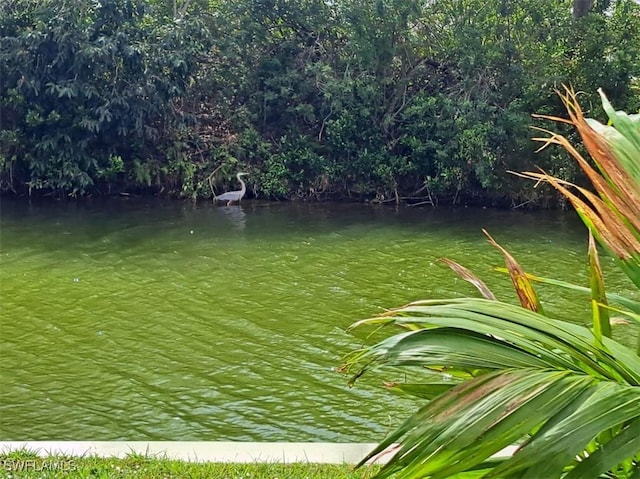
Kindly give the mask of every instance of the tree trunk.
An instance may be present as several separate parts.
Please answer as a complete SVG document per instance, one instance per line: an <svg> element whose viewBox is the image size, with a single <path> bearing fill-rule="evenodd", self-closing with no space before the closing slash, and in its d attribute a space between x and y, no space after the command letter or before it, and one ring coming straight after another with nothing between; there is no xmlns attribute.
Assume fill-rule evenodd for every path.
<svg viewBox="0 0 640 479"><path fill-rule="evenodd" d="M575 19L580 18L586 15L592 8L594 4L595 0L573 0L573 15Z"/></svg>

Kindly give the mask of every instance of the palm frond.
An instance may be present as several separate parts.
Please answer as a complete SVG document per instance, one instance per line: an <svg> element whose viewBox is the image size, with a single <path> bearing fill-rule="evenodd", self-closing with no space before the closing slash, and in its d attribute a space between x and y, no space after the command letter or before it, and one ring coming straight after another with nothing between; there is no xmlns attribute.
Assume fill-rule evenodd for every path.
<svg viewBox="0 0 640 479"><path fill-rule="evenodd" d="M410 323L414 330L391 336L351 357L347 364L347 370L365 367L369 368L384 365L425 365L430 366L447 365L446 372L450 374L458 370L465 373L475 370L487 371L503 368L532 367L563 369L640 387L640 358L626 347L607 337L602 338L601 344L594 344L592 332L583 326L544 316L515 305L478 298L459 298L447 300L429 300L417 301L369 319L358 321L353 327L392 324L403 327ZM497 353L499 347L505 348Z"/></svg>
<svg viewBox="0 0 640 479"><path fill-rule="evenodd" d="M527 274L511 254L484 231L491 244L503 254L512 283L520 301L520 306L501 302L475 274L452 260L442 260L458 275L475 286L484 298L433 299L417 301L356 323L351 327L399 328L403 331L349 356L343 369L352 373L351 385L368 370L389 366L412 368L411 383L386 383L390 390L420 398L422 407L382 441L361 463L386 454L394 454L376 477L445 479L498 478L640 478L640 336L637 353L611 338L611 311L620 312L640 324L640 302L606 290L595 240L613 255L622 271L640 288L640 116L615 112L602 93L604 107L614 127L585 119L573 92L567 89L562 96L570 118L544 117L576 126L595 164L593 168L565 138L548 131L542 149L554 143L566 148L590 178L595 192L541 172L527 172L519 175L548 183L568 198L590 232L588 253L590 283L588 287ZM587 293L591 310L592 329L544 315L541 301L532 285L536 281ZM494 458L496 453L516 443L518 449L509 457Z"/></svg>
<svg viewBox="0 0 640 479"><path fill-rule="evenodd" d="M446 478L475 467L479 467L494 454L519 440L526 439L513 456L493 468L485 477L560 477L565 466L586 450L600 432L631 420L632 429L637 427L640 419L640 390L633 387L601 382L584 375L575 375L568 371L545 371L521 369L499 371L476 378L455 387L423 407L387 438L364 459L363 463L386 451L392 444L401 443L392 460L382 470L379 477L415 478L419 477ZM632 437L623 437L627 450L638 441ZM572 431L571 440L567 442L567 431Z"/></svg>
<svg viewBox="0 0 640 479"><path fill-rule="evenodd" d="M604 108L613 125L604 125L595 120L585 118L573 91L565 88L565 93L560 95L568 111L569 120L562 120L556 117L533 115L539 118L565 121L575 126L592 158L597 170L590 165L565 137L546 130L538 129L550 135L533 139L544 143L541 149L553 144L561 145L574 157L593 185L596 194L569 182L558 179L544 172L533 172L515 173L519 176L549 183L567 198L596 239L616 257L622 269L636 285L640 288L640 115L628 115L613 109L603 92L599 90Z"/></svg>

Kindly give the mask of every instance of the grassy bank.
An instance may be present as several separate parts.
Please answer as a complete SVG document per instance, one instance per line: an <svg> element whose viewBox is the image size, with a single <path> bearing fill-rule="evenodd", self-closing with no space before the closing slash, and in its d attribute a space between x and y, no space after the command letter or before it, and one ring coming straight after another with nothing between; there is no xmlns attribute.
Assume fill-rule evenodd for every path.
<svg viewBox="0 0 640 479"><path fill-rule="evenodd" d="M273 463L234 464L226 463L196 463L157 457L133 454L121 459L116 458L51 456L46 458L40 457L34 452L26 451L15 451L0 454L0 478L14 479L21 478L55 479L66 478L98 478L102 479L121 478L166 479L180 478L247 479L350 479L370 477L373 470L359 470L354 472L351 465L335 465L304 463L285 464Z"/></svg>

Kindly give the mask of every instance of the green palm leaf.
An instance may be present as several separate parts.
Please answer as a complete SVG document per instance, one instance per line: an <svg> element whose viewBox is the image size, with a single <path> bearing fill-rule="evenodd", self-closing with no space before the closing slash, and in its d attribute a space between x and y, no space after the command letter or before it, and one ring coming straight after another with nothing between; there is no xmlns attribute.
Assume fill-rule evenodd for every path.
<svg viewBox="0 0 640 479"><path fill-rule="evenodd" d="M432 378L428 383L407 383L385 382L385 387L390 391L402 394L430 400L438 396L447 391L461 382L459 378L452 377L445 380Z"/></svg>
<svg viewBox="0 0 640 479"><path fill-rule="evenodd" d="M569 199L591 233L588 253L590 277L589 288L525 273L512 256L486 233L492 245L501 250L521 306L500 302L475 274L451 260L443 261L460 276L474 285L485 299L470 298L417 301L356 323L352 327L372 326L379 329L395 326L405 331L351 355L343 368L352 372L351 385L366 371L386 366L413 368L411 383L386 383L389 389L423 399L423 406L377 446L363 461L394 454L377 477L446 479L497 478L617 478L640 479L640 337L637 353L611 338L611 311L621 312L640 324L640 305L637 301L606 290L593 237L612 254L621 270L640 288L640 116L615 112L603 96L603 105L615 127L584 118L574 93L568 90L563 97L571 120L554 119L575 125L595 163L594 169L564 137L550 133L544 144L561 144L574 156L593 184L595 193L543 173L526 173L521 176L548 182ZM541 301L531 285L535 281L560 286L589 294L592 308L592 329L543 315ZM514 443L519 445L510 457L493 456ZM609 302L628 309L613 308Z"/></svg>
<svg viewBox="0 0 640 479"><path fill-rule="evenodd" d="M527 277L532 281L555 286L558 286L566 289L589 294L591 293L591 288L559 280L526 273ZM606 294L607 302L615 303L633 312L637 315L640 315L640 302L634 300L618 294L607 291ZM495 271L506 273L507 269L503 267L497 267ZM628 314L626 311L618 311L622 314ZM613 309L610 306L609 309Z"/></svg>
<svg viewBox="0 0 640 479"><path fill-rule="evenodd" d="M493 455L547 422L555 422L552 427L542 428L511 457L497 466L486 477L541 477L559 477L564 467L574 456L583 451L600 432L630 419L640 419L640 391L633 387L602 383L587 376L558 371L535 371L523 369L497 372L480 377L456 387L423 407L365 458L363 462L373 458L398 441L403 443L387 466L382 469L380 477L414 478L415 477L446 478L480 465ZM567 430L575 431L567 442ZM540 454L551 459L540 462Z"/></svg>
<svg viewBox="0 0 640 479"><path fill-rule="evenodd" d="M590 270L590 280L592 303L593 329L597 340L601 340L602 336L612 337L611 327L603 276L595 243L591 232L589 235L589 243L588 254Z"/></svg>
<svg viewBox="0 0 640 479"><path fill-rule="evenodd" d="M590 442L603 432L631 420L637 421L640 417L640 388L600 382L592 385L563 410L548 420L548 425L537 433L515 453L512 459L494 469L488 477L558 477L566 465L588 448ZM546 459L540 462L541 455Z"/></svg>
<svg viewBox="0 0 640 479"><path fill-rule="evenodd" d="M630 457L636 456L636 472L640 472L640 459L638 456L640 449L640 420L636 419L631 421L625 426L620 431L612 440L607 443L602 445L587 457L582 459L570 473L566 475L566 479L577 479L587 477L593 477L597 475L613 469ZM631 476L631 470L632 464L627 475Z"/></svg>
<svg viewBox="0 0 640 479"><path fill-rule="evenodd" d="M520 307L485 299L464 298L450 301L420 301L359 323L375 325L382 321L423 326L388 338L351 358L350 367L361 367L356 378L366 369L378 366L418 366L416 373L419 377L426 368L437 372L447 365L442 374L452 384L442 394L422 408L382 442L364 461L371 459L397 442L402 444L380 476L447 478L475 468L480 468L492 455L517 441L526 441L513 457L487 471L490 477L559 477L564 467L602 433L631 420L640 419L640 358L627 348L604 336L600 349L587 328L546 317ZM424 383L428 388L448 382L430 372L424 375ZM557 458L539 464L541 455ZM465 376L470 379L458 385L458 378Z"/></svg>
<svg viewBox="0 0 640 479"><path fill-rule="evenodd" d="M427 332L439 327L466 330L471 334L484 334L526 352L547 363L555 364L559 368L567 369L640 386L640 358L627 348L608 338L603 338L603 349L594 343L592 333L582 326L547 317L510 304L475 298L461 298L450 300L432 300L420 301L392 310L377 317L357 322L352 327L367 325L394 324L404 327L420 328ZM386 349L405 336L401 335L391 337L351 358L347 364L347 368L352 368L364 360L384 360ZM485 354L476 358L475 368L490 369ZM460 351L454 350L451 356L460 355ZM506 367L516 367L512 364Z"/></svg>

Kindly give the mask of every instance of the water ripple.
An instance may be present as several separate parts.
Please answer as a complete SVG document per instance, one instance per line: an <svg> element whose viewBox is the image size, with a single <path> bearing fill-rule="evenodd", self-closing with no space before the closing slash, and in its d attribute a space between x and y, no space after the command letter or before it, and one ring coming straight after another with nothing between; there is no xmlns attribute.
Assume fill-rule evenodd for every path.
<svg viewBox="0 0 640 479"><path fill-rule="evenodd" d="M345 332L350 323L379 312L384 308L427 297L447 297L476 294L472 287L458 279L436 260L446 255L475 270L501 298L515 300L507 279L491 272L502 260L486 243L479 229L486 226L532 272L585 283L585 232L570 216L489 211L403 210L379 209L355 205L319 206L248 203L240 209L186 203L119 202L51 205L3 204L0 261L2 355L0 399L0 438L7 440L81 439L126 440L372 441L379 438L416 406L411 401L390 396L381 389L382 379L404 379L396 370L365 378L352 390L346 386L346 377L335 371L346 354L368 341L366 331ZM583 317L588 308L568 309L576 295L552 290L547 309L569 317ZM634 294L615 273L609 284L622 293Z"/></svg>

